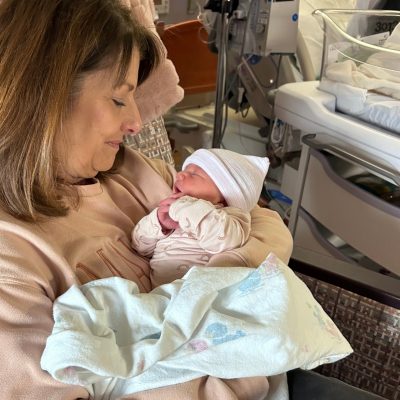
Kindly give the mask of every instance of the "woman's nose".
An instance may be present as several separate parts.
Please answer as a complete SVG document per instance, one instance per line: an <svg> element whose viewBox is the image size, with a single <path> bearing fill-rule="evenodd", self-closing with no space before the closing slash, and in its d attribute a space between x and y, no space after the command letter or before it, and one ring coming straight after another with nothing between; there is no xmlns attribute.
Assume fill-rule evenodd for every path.
<svg viewBox="0 0 400 400"><path fill-rule="evenodd" d="M132 107L127 108L127 113L121 126L121 129L125 135L131 135L139 133L142 128L142 122L140 114L138 108L134 102Z"/></svg>

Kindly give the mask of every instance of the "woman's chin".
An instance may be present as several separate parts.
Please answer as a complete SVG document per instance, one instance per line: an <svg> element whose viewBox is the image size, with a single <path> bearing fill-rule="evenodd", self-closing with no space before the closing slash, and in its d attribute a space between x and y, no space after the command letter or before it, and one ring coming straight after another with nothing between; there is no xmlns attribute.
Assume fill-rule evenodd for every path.
<svg viewBox="0 0 400 400"><path fill-rule="evenodd" d="M113 167L115 160L115 155L114 153L114 157L110 157L106 160L104 160L100 163L97 164L99 165L94 165L94 169L96 170L96 174L99 172L104 172L108 171Z"/></svg>

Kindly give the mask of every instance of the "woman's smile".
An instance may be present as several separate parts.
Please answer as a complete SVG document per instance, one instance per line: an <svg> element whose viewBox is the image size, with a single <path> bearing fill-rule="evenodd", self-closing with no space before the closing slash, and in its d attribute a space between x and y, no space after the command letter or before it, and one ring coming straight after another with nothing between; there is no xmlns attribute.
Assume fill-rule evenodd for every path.
<svg viewBox="0 0 400 400"><path fill-rule="evenodd" d="M117 140L113 141L108 141L104 143L106 144L113 148L117 150L119 149L120 144L122 144L122 141L120 140Z"/></svg>

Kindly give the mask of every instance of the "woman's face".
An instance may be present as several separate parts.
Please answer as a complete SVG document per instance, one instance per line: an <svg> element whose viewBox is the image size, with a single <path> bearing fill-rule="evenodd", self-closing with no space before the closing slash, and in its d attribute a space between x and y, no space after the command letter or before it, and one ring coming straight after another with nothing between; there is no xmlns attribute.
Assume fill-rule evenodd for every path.
<svg viewBox="0 0 400 400"><path fill-rule="evenodd" d="M141 119L134 98L134 93L137 83L139 60L139 55L137 51L133 56L125 81L121 86L115 88L112 71L102 71L93 73L83 80L81 90L73 104L71 111L63 126L63 134L57 144L57 151L64 163L61 167L61 178L70 183L76 183L86 178L95 177L99 171L107 171L112 167L118 150L125 134L137 134L141 128Z"/></svg>
<svg viewBox="0 0 400 400"><path fill-rule="evenodd" d="M224 203L224 199L220 191L214 182L202 168L194 164L188 164L183 171L177 173L176 179L174 187L174 192L181 193L197 198L210 201L212 204Z"/></svg>

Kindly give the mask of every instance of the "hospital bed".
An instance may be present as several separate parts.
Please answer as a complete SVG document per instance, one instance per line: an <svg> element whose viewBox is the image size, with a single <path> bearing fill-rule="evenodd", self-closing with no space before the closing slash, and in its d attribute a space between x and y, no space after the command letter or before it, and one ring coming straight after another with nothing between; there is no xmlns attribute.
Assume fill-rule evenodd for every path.
<svg viewBox="0 0 400 400"><path fill-rule="evenodd" d="M400 12L345 10L316 10L315 14L323 17L325 39L320 81L303 82L284 85L277 92L274 107L276 117L301 131L303 145L298 172L290 171L298 183L295 189L285 182L285 172L283 179L283 188L294 202L291 211L289 226L298 245L305 245L319 253L347 261L355 261L380 267L400 277L400 266L396 250L397 238L400 233L400 102L397 88L400 84ZM375 33L378 26L384 26L393 31ZM338 22L344 22L345 28Z"/></svg>
<svg viewBox="0 0 400 400"><path fill-rule="evenodd" d="M353 95L352 91L327 89L318 81L287 83L278 89L274 104L275 116L300 131L302 146L298 164L284 165L281 190L293 200L289 222L289 227L294 237L294 250L290 266L297 270L325 309L330 310L331 315L355 348L355 356L325 368L321 371L379 394L388 399L396 399L400 392L399 343L400 299L400 251L398 245L400 234L400 139L398 128L400 113L392 111L400 102L393 96L374 92L385 85L374 86L374 91L364 90L364 109L356 114L343 106L343 93ZM336 39L341 58L333 59L337 64L351 58L357 68L362 65L361 54L367 60L380 49L359 43L360 35L350 34L343 41L343 34L325 34L325 49L320 80L326 79L326 70L332 60L332 39ZM388 63L382 65L382 75L386 76L389 69L395 86L400 63L400 52L392 47L396 67L388 68ZM353 97L347 104L350 108L358 99ZM398 24L398 14L391 13L396 19L392 29ZM372 65L379 76L378 65L371 62L368 66ZM383 100L393 106L382 107ZM391 345L381 347L384 342Z"/></svg>
<svg viewBox="0 0 400 400"><path fill-rule="evenodd" d="M285 165L281 190L293 199L292 209L289 222L294 238L294 249L290 265L308 285L315 297L329 314L353 346L355 353L343 361L324 366L319 372L390 399L396 399L399 393L400 373L398 362L400 355L400 280L398 239L400 232L399 207L356 185L350 178L355 175L363 175L366 171L392 187L398 187L400 138L396 134L374 127L352 117L336 112L331 108L334 100L333 96L316 89L317 82L305 82L284 85L278 92L275 105L277 116L302 130L303 146L298 170Z"/></svg>
<svg viewBox="0 0 400 400"><path fill-rule="evenodd" d="M303 135L303 147L298 172L286 166L283 175L282 189L294 202L292 207L289 226L299 246L306 246L318 253L351 262L352 255L346 252L340 240L331 238L334 233L345 242L375 262L395 274L400 275L399 253L395 251L400 233L400 209L394 202L386 201L373 193L367 191L352 181L352 177L370 173L380 181L384 191L386 182L394 197L400 184L399 174L400 168L400 138L397 134L375 127L334 110L335 97L317 89L318 82L303 82L284 85L278 92L275 103L275 110L277 117L301 130ZM292 185L296 181L298 186Z"/></svg>

